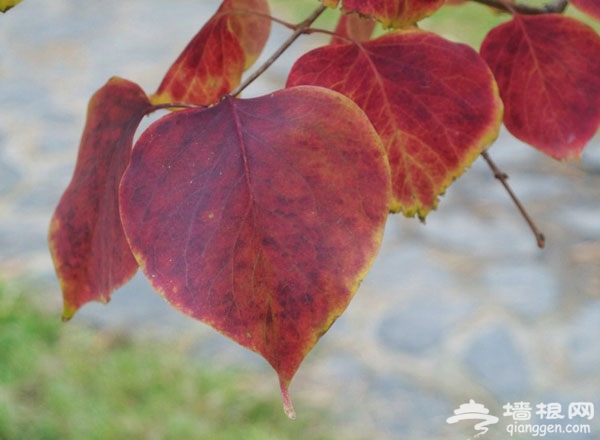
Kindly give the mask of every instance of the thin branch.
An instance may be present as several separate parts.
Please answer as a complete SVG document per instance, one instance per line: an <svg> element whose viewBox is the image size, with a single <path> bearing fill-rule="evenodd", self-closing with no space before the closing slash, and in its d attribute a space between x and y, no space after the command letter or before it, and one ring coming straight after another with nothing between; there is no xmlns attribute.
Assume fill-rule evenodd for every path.
<svg viewBox="0 0 600 440"><path fill-rule="evenodd" d="M278 18L271 15L249 10L239 9L233 9L231 10L227 10L215 15L212 19L225 16L238 15L247 15L262 18L279 24L292 30L296 30L297 25L290 23Z"/></svg>
<svg viewBox="0 0 600 440"><path fill-rule="evenodd" d="M345 36L337 32L319 28L312 28L304 30L306 31L303 32L308 35L315 33L318 33L345 40L346 41L350 43L358 44L361 42L359 42L354 39L347 36Z"/></svg>
<svg viewBox="0 0 600 440"><path fill-rule="evenodd" d="M472 0L472 1L496 8L497 9L507 12L512 12L512 10L525 15L531 15L551 13L563 13L568 4L568 0L557 0L553 3L550 3L542 7L534 7L526 5L506 3L501 0Z"/></svg>
<svg viewBox="0 0 600 440"><path fill-rule="evenodd" d="M545 238L543 233L538 228L515 194L512 190L507 181L508 175L499 169L495 163L494 163L486 150L481 155L489 166L494 174L494 177L500 181L517 207L525 220L528 224L536 239L539 248L544 248L545 244Z"/></svg>
<svg viewBox="0 0 600 440"><path fill-rule="evenodd" d="M307 19L297 25L291 36L275 51L271 57L267 60L242 83L235 90L231 92L231 96L237 96L247 87L266 71L297 39L301 35L302 35L327 8L323 5L320 5Z"/></svg>

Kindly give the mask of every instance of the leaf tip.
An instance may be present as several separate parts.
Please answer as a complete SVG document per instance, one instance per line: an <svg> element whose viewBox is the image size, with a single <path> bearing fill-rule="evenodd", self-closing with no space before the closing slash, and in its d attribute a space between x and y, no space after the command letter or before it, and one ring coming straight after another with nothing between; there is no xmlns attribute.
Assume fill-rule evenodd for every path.
<svg viewBox="0 0 600 440"><path fill-rule="evenodd" d="M294 420L296 419L296 413L293 406L291 399L289 395L288 384L289 386L289 381L285 381L282 379L280 379L280 387L283 404L283 408L286 415L289 419Z"/></svg>
<svg viewBox="0 0 600 440"><path fill-rule="evenodd" d="M5 13L12 8L22 1L23 0L11 0L7 1L0 1L0 11L1 13Z"/></svg>
<svg viewBox="0 0 600 440"><path fill-rule="evenodd" d="M66 303L65 303L63 307L63 311L61 317L62 322L66 322L69 321L73 317L76 312L76 308L73 307Z"/></svg>

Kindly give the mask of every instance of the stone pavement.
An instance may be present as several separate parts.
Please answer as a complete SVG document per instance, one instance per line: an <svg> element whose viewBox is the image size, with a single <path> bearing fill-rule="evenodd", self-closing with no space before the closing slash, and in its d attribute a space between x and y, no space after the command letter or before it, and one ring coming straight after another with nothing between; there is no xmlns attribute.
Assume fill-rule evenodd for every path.
<svg viewBox="0 0 600 440"><path fill-rule="evenodd" d="M474 436L473 422L445 423L455 409L473 399L501 419L483 438L510 438L506 430L515 423L502 407L505 403L529 402L534 411L529 423L552 424L535 413L537 403L562 403L563 424L590 423L592 434L551 434L553 439L600 439L600 417L568 419L569 403L590 401L600 410L600 139L588 147L581 164L558 164L503 133L490 152L500 167L510 175L510 183L548 238L547 248L541 251L510 200L483 161L478 161L443 197L439 209L428 217L426 225L394 215L389 220L382 251L350 307L309 355L290 388L300 418L303 408L317 403L330 406L339 417L339 438L420 439L460 439ZM94 8L73 0L47 2L26 1L0 19L0 278L25 278L41 286L37 295L59 314L60 296L44 239L50 216L71 175L88 99L111 75L124 76L152 92L170 63L217 5L217 0L156 2L151 0L107 1ZM74 319L142 337L186 338L198 359L230 365L243 363L277 385L274 377L261 359L198 323L171 310L139 276L117 293L108 307L90 303ZM294 54L290 53L267 73L246 96L280 87ZM319 42L319 38L307 37L296 48L299 52ZM288 34L276 26L274 41Z"/></svg>

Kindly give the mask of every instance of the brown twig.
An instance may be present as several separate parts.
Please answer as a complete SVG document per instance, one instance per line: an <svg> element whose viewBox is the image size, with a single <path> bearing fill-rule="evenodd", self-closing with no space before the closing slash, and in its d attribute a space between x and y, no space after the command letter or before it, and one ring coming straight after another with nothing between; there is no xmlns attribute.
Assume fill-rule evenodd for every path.
<svg viewBox="0 0 600 440"><path fill-rule="evenodd" d="M519 13L527 15L531 15L551 13L563 13L568 4L568 0L557 0L553 3L550 3L542 7L535 7L519 4L507 4L501 0L472 0L472 1L496 8L497 9L507 12L512 12L511 9Z"/></svg>
<svg viewBox="0 0 600 440"><path fill-rule="evenodd" d="M323 12L327 9L325 5L320 5L307 19L298 24L292 34L271 56L268 60L267 60L242 83L233 91L231 92L231 96L237 96L247 87L266 71L296 40L301 35L306 31Z"/></svg>
<svg viewBox="0 0 600 440"><path fill-rule="evenodd" d="M238 9L233 9L224 11L214 16L213 15L213 19L220 17L226 16L239 15L247 15L255 17L263 18L270 21L277 23L292 30L296 29L298 25L290 23L278 18L271 15L250 10Z"/></svg>
<svg viewBox="0 0 600 440"><path fill-rule="evenodd" d="M487 151L484 151L481 155L489 166L494 174L494 177L500 181L519 210L521 214L529 226L535 236L539 248L544 248L545 244L545 239L544 234L540 231L527 212L507 182L508 176L507 174L500 170L490 157Z"/></svg>

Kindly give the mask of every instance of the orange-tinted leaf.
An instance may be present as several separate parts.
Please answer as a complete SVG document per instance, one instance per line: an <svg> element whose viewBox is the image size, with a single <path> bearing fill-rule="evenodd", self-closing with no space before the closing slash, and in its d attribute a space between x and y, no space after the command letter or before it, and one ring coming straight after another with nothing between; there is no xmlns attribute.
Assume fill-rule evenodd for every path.
<svg viewBox="0 0 600 440"><path fill-rule="evenodd" d="M346 12L359 12L360 14L373 17L380 21L385 28L399 28L409 26L430 15L431 15L443 5L444 0L343 0L342 4L343 8Z"/></svg>
<svg viewBox="0 0 600 440"><path fill-rule="evenodd" d="M22 1L20 0L0 0L0 12L5 12L15 6Z"/></svg>
<svg viewBox="0 0 600 440"><path fill-rule="evenodd" d="M501 118L501 102L491 73L483 60L468 46L450 42L434 34L415 29L390 33L361 45L345 44L332 45L316 49L300 58L293 67L287 85L311 84L329 87L351 98L365 111L383 140L390 161L394 201L392 211L402 211L409 216L417 214L422 218L437 205L437 198L497 136Z"/></svg>
<svg viewBox="0 0 600 440"><path fill-rule="evenodd" d="M243 71L254 63L266 43L270 30L270 20L264 16L269 14L268 0L225 0L215 14L191 41L170 68L155 94L151 98L152 104L171 103L182 103L204 105L213 104L240 84Z"/></svg>
<svg viewBox="0 0 600 440"><path fill-rule="evenodd" d="M331 8L335 8L338 6L339 2L339 0L321 0L324 5Z"/></svg>
<svg viewBox="0 0 600 440"><path fill-rule="evenodd" d="M228 98L207 110L195 109L173 113L156 122L139 139L121 184L120 201L124 228L138 263L152 284L176 309L207 323L244 346L261 354L277 370L288 415L293 411L287 395L288 385L305 355L345 309L378 250L388 210L389 194L389 169L380 140L363 112L346 97L323 88L299 87L248 100Z"/></svg>
<svg viewBox="0 0 600 440"><path fill-rule="evenodd" d="M596 0L570 0L570 4L571 3L578 9L592 17L596 18L596 19L600 20L600 1Z"/></svg>
<svg viewBox="0 0 600 440"><path fill-rule="evenodd" d="M375 20L365 17L363 17L358 14L350 13L352 14L342 14L339 19L335 32L342 37L346 37L359 42L366 41L370 39L375 27ZM331 41L335 44L340 43L346 43L349 41L343 38L334 37Z"/></svg>
<svg viewBox="0 0 600 440"><path fill-rule="evenodd" d="M124 236L118 210L118 185L129 160L134 133L142 117L150 107L150 103L142 90L135 84L120 78L112 78L108 83L96 92L89 103L87 120L80 146L77 162L72 180L62 197L53 216L49 231L50 248L63 293L64 305L63 319L68 319L84 304L90 301L108 302L112 291L127 282L137 270L137 265Z"/></svg>
<svg viewBox="0 0 600 440"><path fill-rule="evenodd" d="M600 123L600 37L588 26L576 20L556 14L526 16L515 15L514 19L492 30L482 44L481 53L494 72L505 107L504 124L513 135L557 159L578 158L584 146L597 130Z"/></svg>
<svg viewBox="0 0 600 440"><path fill-rule="evenodd" d="M269 36L271 23L268 17L270 13L268 2L267 0L225 0L219 10L222 13L229 13L229 23L230 27L240 42L244 52L245 58L245 69L251 67L260 55L266 43ZM241 11L247 11L250 13L245 13Z"/></svg>

